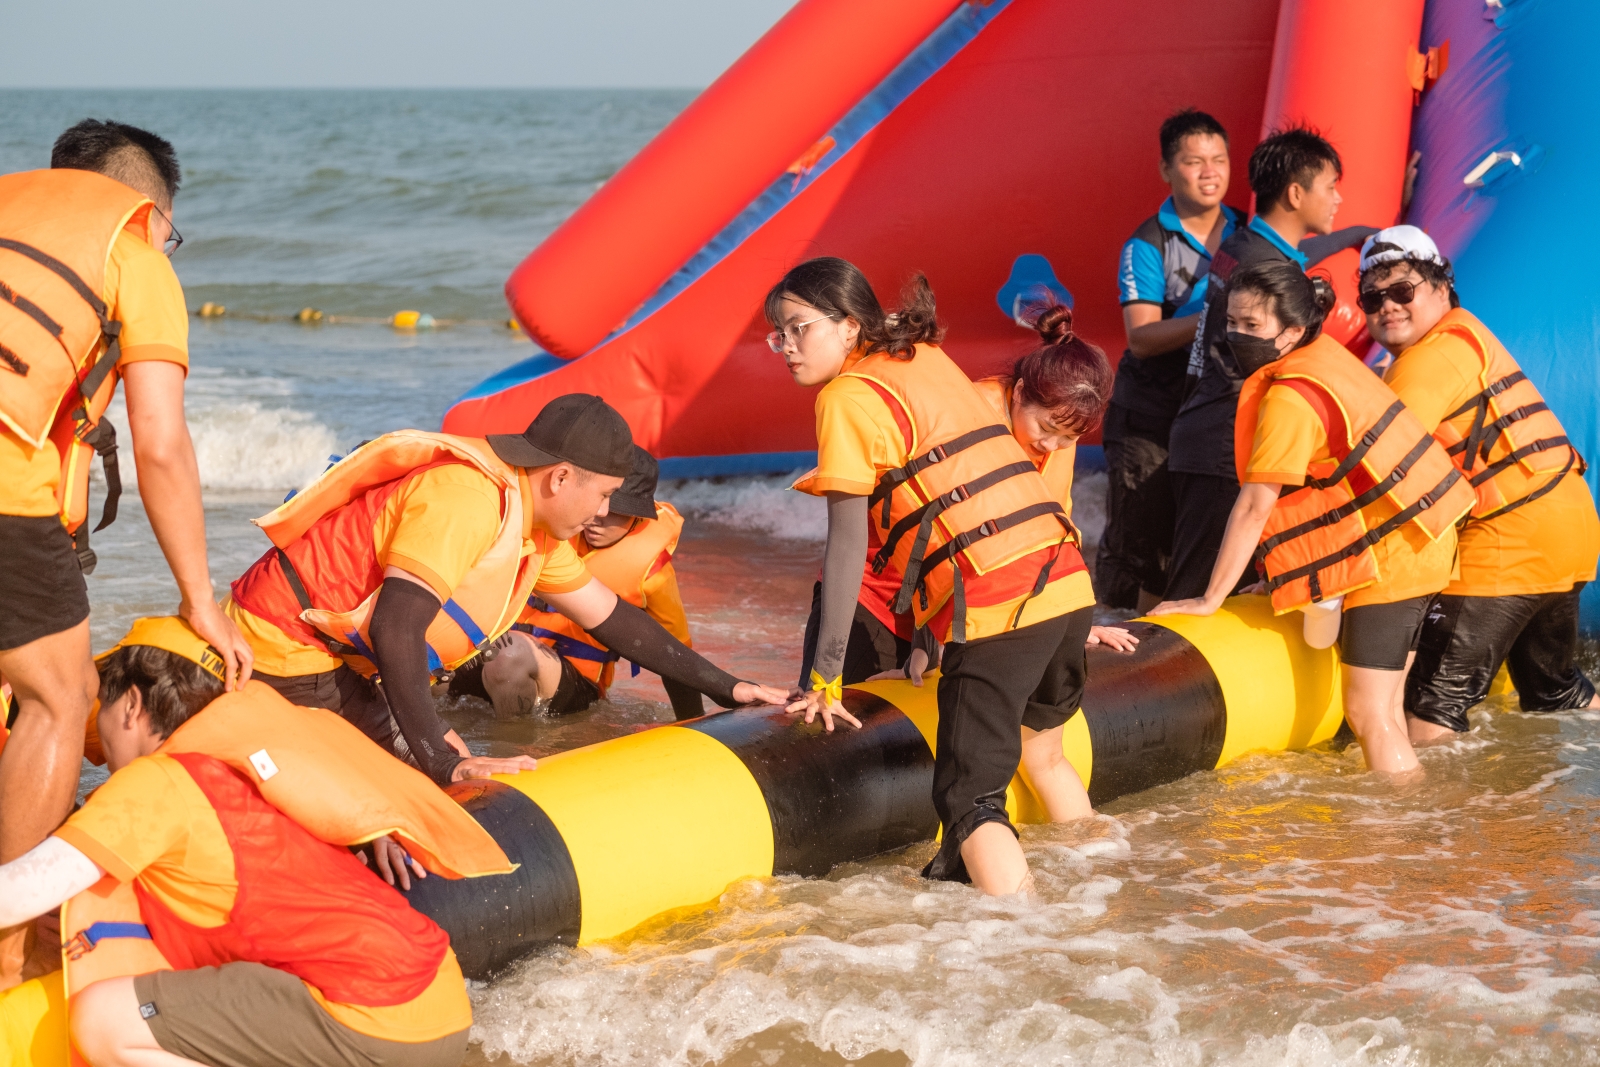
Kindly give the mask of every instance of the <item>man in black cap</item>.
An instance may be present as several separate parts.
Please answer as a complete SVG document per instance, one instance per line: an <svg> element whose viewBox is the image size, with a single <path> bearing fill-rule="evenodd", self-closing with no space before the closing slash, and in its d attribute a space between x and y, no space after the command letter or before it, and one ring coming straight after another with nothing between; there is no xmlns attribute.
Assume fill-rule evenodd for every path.
<svg viewBox="0 0 1600 1067"><path fill-rule="evenodd" d="M440 783L530 768L533 760L474 757L438 716L428 686L487 650L511 627L530 596L540 598L610 650L727 705L783 701L786 691L737 680L713 666L589 573L568 539L601 516L633 466L634 447L626 421L598 397L572 393L549 402L524 433L476 439L401 430L365 444L259 523L276 544L234 584L226 608L256 654L256 676L296 704L333 709Z"/></svg>
<svg viewBox="0 0 1600 1067"><path fill-rule="evenodd" d="M492 702L500 718L537 713L561 715L582 711L606 696L620 656L536 595L531 596L517 623L488 650L453 675L450 688L451 695L472 695ZM672 505L654 500L658 479L658 461L635 444L633 468L621 488L611 496L608 514L591 519L570 542L591 574L627 602L641 609L687 647L692 642L672 560L684 523ZM704 713L701 692L671 678L661 679L679 721L696 717Z"/></svg>

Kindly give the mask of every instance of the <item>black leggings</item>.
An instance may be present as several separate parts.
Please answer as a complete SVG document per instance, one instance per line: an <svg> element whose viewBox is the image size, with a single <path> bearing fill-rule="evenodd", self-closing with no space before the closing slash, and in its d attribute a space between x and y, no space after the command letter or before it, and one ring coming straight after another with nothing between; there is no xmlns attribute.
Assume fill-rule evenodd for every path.
<svg viewBox="0 0 1600 1067"><path fill-rule="evenodd" d="M858 601L855 605L841 675L843 684L848 686L864 681L876 674L902 667L907 662L913 644L896 634ZM812 688L810 674L815 662L821 616L822 582L814 583L811 608L804 634L803 655L799 684L803 692Z"/></svg>
<svg viewBox="0 0 1600 1067"><path fill-rule="evenodd" d="M1593 686L1573 661L1578 637L1579 584L1569 592L1491 597L1440 596L1424 621L1417 657L1405 690L1405 711L1418 718L1462 733L1469 729L1467 712L1485 698L1502 663L1506 665L1523 711L1539 712L1585 708L1596 694Z"/></svg>
<svg viewBox="0 0 1600 1067"><path fill-rule="evenodd" d="M1006 791L1021 762L1021 726L1044 732L1066 723L1079 710L1086 677L1085 645L1092 622L1093 606L987 638L945 646L937 696L939 710L932 799L944 833L940 851L922 872L925 878L970 882L960 851L961 844L984 822L1001 822L1014 831L1006 811Z"/></svg>

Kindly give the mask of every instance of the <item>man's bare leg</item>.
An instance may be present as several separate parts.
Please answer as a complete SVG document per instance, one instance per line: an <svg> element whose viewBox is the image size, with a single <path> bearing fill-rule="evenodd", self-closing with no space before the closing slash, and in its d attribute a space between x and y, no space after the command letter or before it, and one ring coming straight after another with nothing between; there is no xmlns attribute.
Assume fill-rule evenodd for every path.
<svg viewBox="0 0 1600 1067"><path fill-rule="evenodd" d="M41 842L65 820L75 800L87 721L99 683L90 653L89 626L87 619L75 627L0 653L0 673L11 686L19 707L16 720L0 759L0 863L13 861ZM20 982L33 923L0 932L0 990Z"/></svg>

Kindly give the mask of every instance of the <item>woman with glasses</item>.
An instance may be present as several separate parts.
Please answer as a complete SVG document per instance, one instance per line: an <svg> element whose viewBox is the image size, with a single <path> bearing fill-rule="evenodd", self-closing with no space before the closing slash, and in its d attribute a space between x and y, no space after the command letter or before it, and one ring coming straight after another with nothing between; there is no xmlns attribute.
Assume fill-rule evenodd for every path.
<svg viewBox="0 0 1600 1067"><path fill-rule="evenodd" d="M1241 487L1204 597L1159 604L1150 614L1213 614L1255 558L1276 613L1342 602L1339 639L1345 716L1372 770L1399 775L1419 769L1407 735L1402 699L1405 678L1428 605L1452 577L1456 523L1472 504L1472 492L1441 447L1380 379L1320 329L1334 294L1287 261L1267 261L1242 269L1229 279L1225 343L1245 376L1235 422L1235 462Z"/></svg>
<svg viewBox="0 0 1600 1067"><path fill-rule="evenodd" d="M1030 884L1026 862L1005 809L1005 792L1021 761L1044 772L1035 791L1058 798L1050 810L1065 817L1092 813L1082 784L1061 755L1062 726L1078 711L1093 601L1089 577L1064 509L997 412L942 350L933 294L920 274L906 289L901 309L887 314L863 274L846 260L820 257L792 269L767 295L769 342L800 386L821 386L816 401L819 464L795 488L827 498L829 519L815 665L809 676L811 688L788 707L833 729L835 720L861 725L840 703L843 666L865 561L895 584L894 612L906 612L945 644L932 798L944 832L940 851L923 871L926 877L972 882L990 895L1025 891ZM1025 747L1021 728L1033 731Z"/></svg>
<svg viewBox="0 0 1600 1067"><path fill-rule="evenodd" d="M1360 299L1371 336L1395 357L1384 379L1446 450L1475 491L1475 503L1459 534L1459 571L1429 612L1404 697L1411 741L1427 741L1469 729L1467 711L1485 698L1502 663L1508 668L1524 711L1549 711L1600 706L1593 686L1573 661L1578 635L1578 599L1583 584L1594 578L1600 547L1600 518L1583 477L1584 463L1535 386L1491 331L1459 304L1451 268L1430 237L1414 226L1396 226L1371 236L1362 249Z"/></svg>

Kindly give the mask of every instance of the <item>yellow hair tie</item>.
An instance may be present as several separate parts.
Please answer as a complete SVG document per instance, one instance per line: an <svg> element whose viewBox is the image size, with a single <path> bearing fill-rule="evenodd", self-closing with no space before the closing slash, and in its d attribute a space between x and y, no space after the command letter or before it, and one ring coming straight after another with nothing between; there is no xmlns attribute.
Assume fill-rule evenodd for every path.
<svg viewBox="0 0 1600 1067"><path fill-rule="evenodd" d="M831 702L838 703L842 702L842 674L830 681L823 678L814 668L810 675L812 683L812 691L824 693Z"/></svg>

